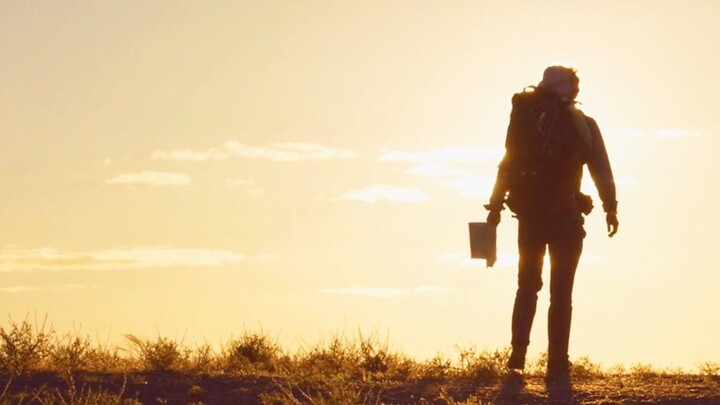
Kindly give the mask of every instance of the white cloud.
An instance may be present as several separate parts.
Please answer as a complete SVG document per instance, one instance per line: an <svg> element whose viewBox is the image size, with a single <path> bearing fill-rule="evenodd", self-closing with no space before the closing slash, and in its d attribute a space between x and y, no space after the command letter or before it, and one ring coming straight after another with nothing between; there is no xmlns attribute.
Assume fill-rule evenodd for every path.
<svg viewBox="0 0 720 405"><path fill-rule="evenodd" d="M181 149L168 151L158 150L152 153L152 160L196 161L223 160L234 158L264 159L283 162L294 162L312 160L351 159L356 159L359 155L352 150L334 148L324 145L294 142L282 143L274 143L264 146L250 146L237 141L227 141L222 146L203 150L197 150Z"/></svg>
<svg viewBox="0 0 720 405"><path fill-rule="evenodd" d="M347 287L331 288L325 288L320 290L321 293L330 294L336 294L360 296L368 296L380 298L395 298L407 296L411 293L405 289L382 287L366 287L357 285Z"/></svg>
<svg viewBox="0 0 720 405"><path fill-rule="evenodd" d="M655 137L660 138L676 138L690 136L698 136L702 133L699 131L692 131L683 129L675 128L668 128L659 130L655 133Z"/></svg>
<svg viewBox="0 0 720 405"><path fill-rule="evenodd" d="M455 169L445 165L436 163L422 163L407 170L405 173L418 176L427 177L441 177L464 176L471 173L469 170Z"/></svg>
<svg viewBox="0 0 720 405"><path fill-rule="evenodd" d="M121 174L107 181L110 184L144 184L152 186L171 186L175 187L180 186L189 186L192 182L190 177L184 174L178 173L168 173L164 172L144 171L146 172Z"/></svg>
<svg viewBox="0 0 720 405"><path fill-rule="evenodd" d="M349 191L341 196L342 199L374 203L380 200L386 200L392 202L420 202L430 200L430 196L423 192L415 189L401 188L384 185L375 185L366 188Z"/></svg>
<svg viewBox="0 0 720 405"><path fill-rule="evenodd" d="M79 285L75 284L67 284L65 285L35 286L24 286L0 287L0 293L4 292L7 293L17 293L40 292L68 292L80 289L98 288L94 286Z"/></svg>
<svg viewBox="0 0 720 405"><path fill-rule="evenodd" d="M238 263L245 261L245 256L233 252L217 250L201 249L179 249L164 247L143 247L141 248L110 250L104 251L95 256L101 260L111 261L127 261L136 263L142 267L162 267L185 266L220 266L225 264Z"/></svg>
<svg viewBox="0 0 720 405"><path fill-rule="evenodd" d="M412 162L416 163L445 162L451 162L472 163L492 161L499 162L503 155L503 150L495 148L478 148L456 147L446 147L436 150L420 152L393 151L382 154L377 160L381 162Z"/></svg>
<svg viewBox="0 0 720 405"><path fill-rule="evenodd" d="M23 249L7 246L0 251L0 271L53 271L76 270L110 270L176 267L184 266L191 267L212 267L240 263L246 260L243 255L229 251L202 249L178 249L166 247L142 247L107 250L87 253L77 252L64 252L57 249L47 247L32 249Z"/></svg>

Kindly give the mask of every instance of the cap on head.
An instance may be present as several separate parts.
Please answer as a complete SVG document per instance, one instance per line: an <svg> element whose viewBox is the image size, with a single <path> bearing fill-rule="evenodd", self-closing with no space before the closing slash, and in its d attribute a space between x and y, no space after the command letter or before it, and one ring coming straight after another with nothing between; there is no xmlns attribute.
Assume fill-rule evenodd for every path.
<svg viewBox="0 0 720 405"><path fill-rule="evenodd" d="M576 97L579 91L579 80L576 69L570 67L560 66L550 66L544 70L542 81L538 85L537 87L550 91L559 95L569 97L573 99Z"/></svg>

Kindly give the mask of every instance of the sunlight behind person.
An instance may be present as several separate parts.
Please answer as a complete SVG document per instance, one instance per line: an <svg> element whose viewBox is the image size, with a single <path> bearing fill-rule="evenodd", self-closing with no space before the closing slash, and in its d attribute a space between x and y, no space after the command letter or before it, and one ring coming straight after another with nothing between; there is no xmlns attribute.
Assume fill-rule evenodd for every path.
<svg viewBox="0 0 720 405"><path fill-rule="evenodd" d="M58 330L82 329L119 341L121 334L179 336L218 345L246 327L269 330L290 346L341 330L385 330L402 350L421 359L466 343L489 348L504 348L509 337L510 298L517 279L511 265L518 238L510 216L498 229L499 265L491 271L468 264L467 222L482 220L493 177L503 151L512 94L537 81L538 72L558 61L571 61L581 72L579 107L600 122L617 180L623 231L609 244L596 193L590 192L597 206L586 222L585 254L596 259L580 265L575 286L572 355L586 355L603 364L638 362L689 367L717 356L719 273L714 270L714 240L720 239L720 214L716 208L720 101L718 3L640 2L341 2L119 2L91 5L74 0L58 3L0 2L0 166L3 197L0 201L0 295L6 312L20 320L28 313L47 313ZM530 339L538 349L547 343L538 327ZM547 291L542 291L538 311L548 304Z"/></svg>

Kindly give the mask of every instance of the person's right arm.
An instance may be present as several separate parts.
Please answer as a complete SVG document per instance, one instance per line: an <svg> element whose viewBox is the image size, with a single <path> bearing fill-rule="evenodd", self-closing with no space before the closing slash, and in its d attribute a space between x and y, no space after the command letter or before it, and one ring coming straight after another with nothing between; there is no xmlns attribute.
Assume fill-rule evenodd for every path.
<svg viewBox="0 0 720 405"><path fill-rule="evenodd" d="M499 165L495 183L493 189L489 204L485 204L485 208L489 210L487 221L489 223L497 226L500 222L501 216L500 212L504 209L503 205L504 205L506 194L509 188L508 183L508 177L506 167L507 153Z"/></svg>

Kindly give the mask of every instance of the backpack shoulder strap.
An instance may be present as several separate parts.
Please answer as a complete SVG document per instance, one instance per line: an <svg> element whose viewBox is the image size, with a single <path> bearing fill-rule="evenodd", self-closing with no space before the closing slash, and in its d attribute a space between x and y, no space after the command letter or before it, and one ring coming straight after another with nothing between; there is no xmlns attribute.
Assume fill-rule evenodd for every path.
<svg viewBox="0 0 720 405"><path fill-rule="evenodd" d="M592 140L593 136L592 131L588 123L589 117L586 116L581 110L577 109L574 103L568 104L568 109L572 118L574 126L583 146L589 151L590 151L592 144Z"/></svg>

